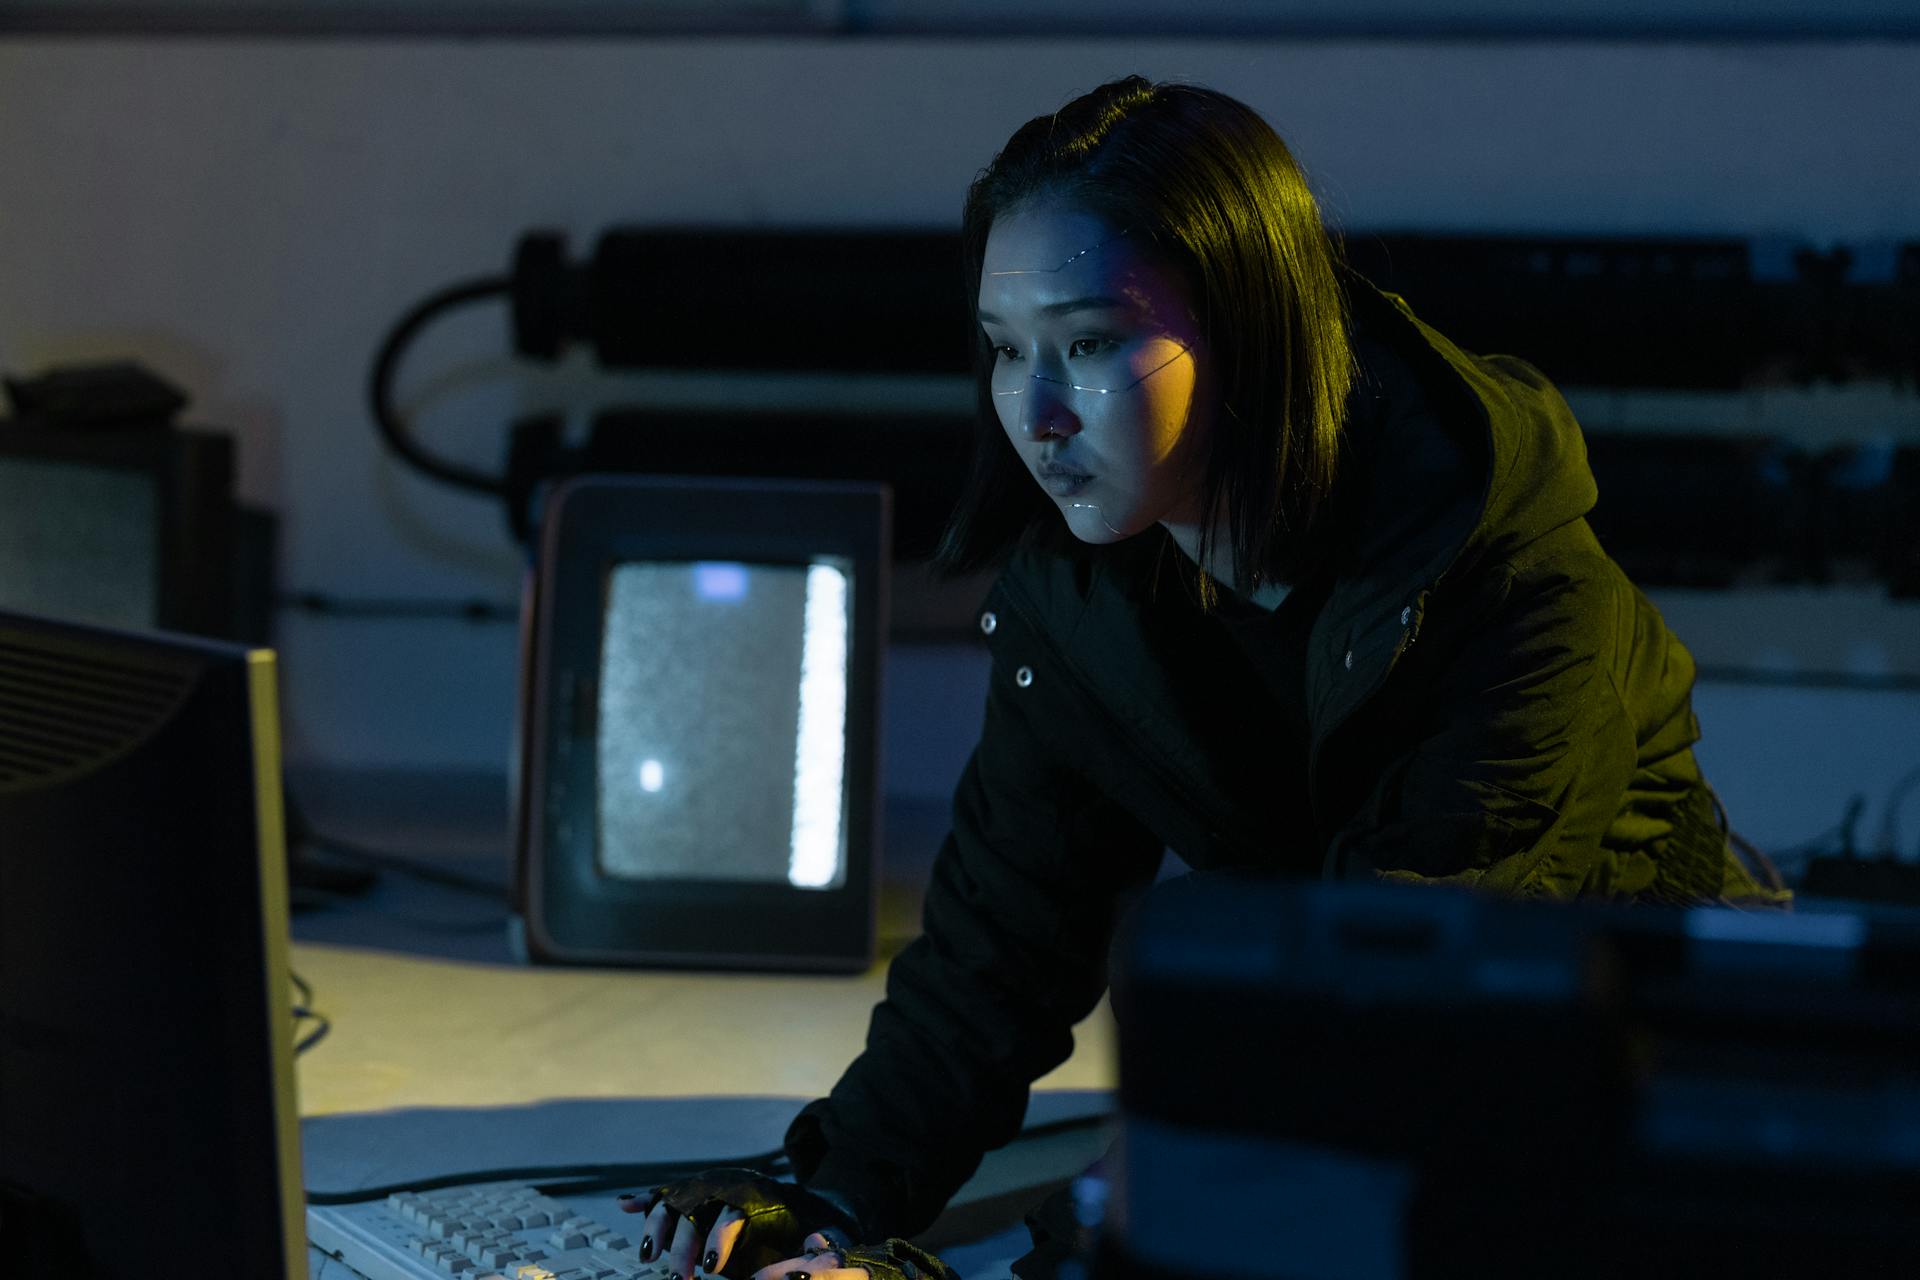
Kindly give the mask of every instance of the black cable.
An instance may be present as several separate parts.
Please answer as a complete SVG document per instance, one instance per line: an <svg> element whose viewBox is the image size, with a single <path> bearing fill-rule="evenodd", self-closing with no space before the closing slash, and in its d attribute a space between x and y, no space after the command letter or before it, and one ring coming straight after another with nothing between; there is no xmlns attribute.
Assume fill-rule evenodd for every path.
<svg viewBox="0 0 1920 1280"><path fill-rule="evenodd" d="M384 440L400 457L424 473L455 486L495 496L508 496L510 490L505 477L488 474L438 458L420 448L398 419L390 403L392 382L402 353L417 332L440 313L472 301L512 294L512 278L497 275L444 288L411 309L390 331L380 347L369 382L370 407L378 430Z"/></svg>
<svg viewBox="0 0 1920 1280"><path fill-rule="evenodd" d="M678 1180L717 1167L746 1167L771 1176L786 1165L783 1151L712 1162L666 1162L564 1166L532 1166L464 1172L345 1192L307 1192L307 1203L317 1205L349 1204L381 1199L396 1193L429 1191L451 1186L514 1180L529 1183L575 1177L608 1180L608 1185L655 1184Z"/></svg>
<svg viewBox="0 0 1920 1280"><path fill-rule="evenodd" d="M521 614L518 603L475 598L465 600L425 598L359 599L334 596L312 590L282 594L275 599L275 607L334 617L370 619L399 618L436 618L459 619L474 623L517 623Z"/></svg>
<svg viewBox="0 0 1920 1280"><path fill-rule="evenodd" d="M1897 780L1890 792L1881 824L1878 854L1887 857L1898 857L1897 827L1899 814L1907 796L1920 782L1920 767L1910 771Z"/></svg>
<svg viewBox="0 0 1920 1280"><path fill-rule="evenodd" d="M688 1162L526 1167L465 1172L344 1192L308 1192L309 1204L324 1205L359 1203L407 1191L420 1192L468 1184L515 1180L531 1183L542 1194L580 1193L617 1187L661 1184L720 1167L745 1167L772 1177L791 1168L783 1150L742 1157ZM1013 1139L1014 1143L1106 1125L1115 1118L1109 1111L1090 1115L1069 1117L1024 1129Z"/></svg>
<svg viewBox="0 0 1920 1280"><path fill-rule="evenodd" d="M1867 692L1920 692L1920 674L1906 673L1872 675L1837 672L1783 672L1720 666L1701 666L1696 669L1697 682L1776 687L1838 689Z"/></svg>
<svg viewBox="0 0 1920 1280"><path fill-rule="evenodd" d="M289 978L300 993L300 1000L292 1006L292 1012L296 1025L301 1021L311 1019L319 1024L314 1030L296 1042L294 1049L296 1056L310 1049L327 1035L331 1028L331 1020L313 1008L313 991L310 985L295 972L289 970Z"/></svg>
<svg viewBox="0 0 1920 1280"><path fill-rule="evenodd" d="M348 860L391 871L462 892L486 897L504 903L511 900L505 886L367 847L310 829L303 832L303 842Z"/></svg>
<svg viewBox="0 0 1920 1280"><path fill-rule="evenodd" d="M319 1013L296 1006L294 1013L297 1022L303 1019L312 1019L318 1023L315 1029L297 1042L294 1047L295 1055L303 1054L326 1037L331 1028L331 1021Z"/></svg>
<svg viewBox="0 0 1920 1280"><path fill-rule="evenodd" d="M457 936L470 936L503 931L511 919L508 915L493 916L477 921L459 921L439 920L369 905L361 897L318 889L307 888L301 891L302 898L310 902L315 899L322 900L317 905L337 905L351 908L355 913L390 919L426 932Z"/></svg>

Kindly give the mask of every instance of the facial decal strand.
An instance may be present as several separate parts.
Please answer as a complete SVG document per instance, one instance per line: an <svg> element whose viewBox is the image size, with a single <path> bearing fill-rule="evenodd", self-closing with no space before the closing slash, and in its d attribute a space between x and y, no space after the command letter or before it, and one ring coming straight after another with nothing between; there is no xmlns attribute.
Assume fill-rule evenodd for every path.
<svg viewBox="0 0 1920 1280"><path fill-rule="evenodd" d="M985 274L993 277L1032 274L1052 274L1061 271L1078 259L1131 233L1129 228L1106 240L1097 243L1070 256L1058 266L1053 268L1011 270L989 272Z"/></svg>
<svg viewBox="0 0 1920 1280"><path fill-rule="evenodd" d="M1094 510L1096 515L1109 530L1117 536L1125 537L1126 535L1106 521L1102 509L1098 504L1076 502L1069 505L1077 509L1081 508Z"/></svg>
<svg viewBox="0 0 1920 1280"><path fill-rule="evenodd" d="M1029 380L1045 381L1071 390L1101 394L1109 394L1131 390L1150 377L1169 366L1191 349L1183 344L1165 361L1137 377L1131 382L1119 387L1103 387L1087 386L1037 373L1029 373L1020 387L992 392L997 397L1022 395L1026 389L1025 382Z"/></svg>

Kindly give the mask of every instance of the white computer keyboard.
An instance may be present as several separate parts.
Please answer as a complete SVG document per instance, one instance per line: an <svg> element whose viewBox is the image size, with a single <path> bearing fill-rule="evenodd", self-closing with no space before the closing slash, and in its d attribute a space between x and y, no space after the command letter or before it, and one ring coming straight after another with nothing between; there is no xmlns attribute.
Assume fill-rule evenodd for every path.
<svg viewBox="0 0 1920 1280"><path fill-rule="evenodd" d="M372 1280L424 1280L451 1276L476 1280L666 1280L665 1268L639 1260L637 1228L642 1220L619 1212L609 1191L569 1201L546 1196L520 1183L497 1183L415 1193L398 1193L379 1201L307 1208L307 1227L310 1243Z"/></svg>

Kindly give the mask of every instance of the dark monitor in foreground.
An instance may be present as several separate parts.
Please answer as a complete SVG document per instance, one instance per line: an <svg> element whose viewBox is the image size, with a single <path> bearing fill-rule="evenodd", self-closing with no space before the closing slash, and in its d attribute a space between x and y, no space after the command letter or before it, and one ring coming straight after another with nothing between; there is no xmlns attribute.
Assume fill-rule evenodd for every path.
<svg viewBox="0 0 1920 1280"><path fill-rule="evenodd" d="M274 654L178 636L118 632L0 612L0 1275L96 1277L208 1267L225 1275L275 1277L306 1275L287 951L288 920Z"/></svg>
<svg viewBox="0 0 1920 1280"><path fill-rule="evenodd" d="M1920 1055L1920 926L1854 914L1525 903L1450 887L1276 882L1249 877L1195 877L1156 888L1128 923L1112 996L1120 1032L1121 1172L1113 1187L1094 1280L1174 1280L1187 1277L1394 1277L1847 1276L1911 1274L1920 1250ZM1197 1233L1180 1225L1209 1217L1251 1229Z"/></svg>
<svg viewBox="0 0 1920 1280"><path fill-rule="evenodd" d="M537 960L721 968L859 970L872 963L880 798L878 724L890 524L889 493L883 486L809 481L593 476L567 482L548 500L524 632L517 878L525 952Z"/></svg>

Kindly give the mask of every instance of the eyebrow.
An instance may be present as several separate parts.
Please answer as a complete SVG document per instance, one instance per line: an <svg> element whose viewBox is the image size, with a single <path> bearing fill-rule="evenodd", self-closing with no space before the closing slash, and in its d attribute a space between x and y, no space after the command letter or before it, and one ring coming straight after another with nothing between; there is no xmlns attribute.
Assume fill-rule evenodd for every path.
<svg viewBox="0 0 1920 1280"><path fill-rule="evenodd" d="M1064 314L1080 310L1122 308L1131 305L1124 300L1108 297L1084 297L1044 305L1039 308L1040 312L1050 315ZM981 322L1004 323L998 315L981 309L976 314Z"/></svg>

